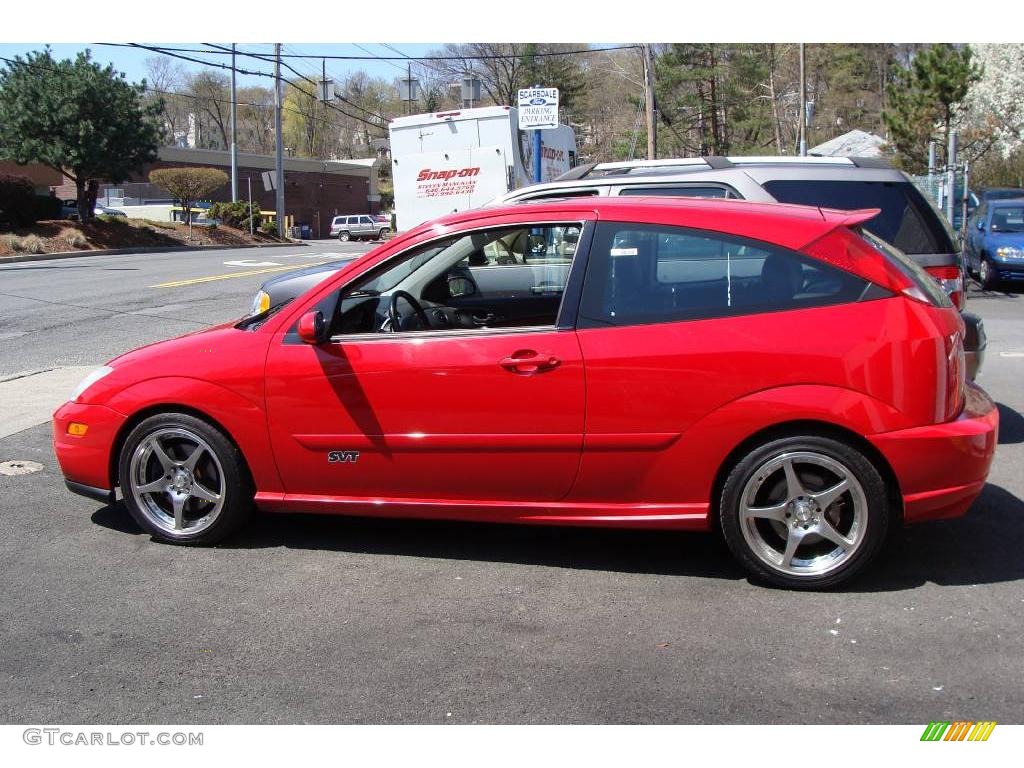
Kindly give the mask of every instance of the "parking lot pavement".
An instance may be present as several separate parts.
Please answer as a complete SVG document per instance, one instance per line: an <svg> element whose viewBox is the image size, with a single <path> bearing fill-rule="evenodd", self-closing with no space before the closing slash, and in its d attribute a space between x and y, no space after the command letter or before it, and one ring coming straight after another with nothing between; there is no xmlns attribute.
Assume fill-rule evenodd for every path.
<svg viewBox="0 0 1024 768"><path fill-rule="evenodd" d="M42 472L0 479L0 627L0 722L343 722L620 722L909 723L961 719L1020 722L1024 704L1024 417L1024 318L1024 299L1017 295L975 293L968 304L985 318L991 345L981 382L1001 405L1002 429L992 480L967 517L915 526L896 538L869 572L841 593L792 593L751 584L712 535L267 515L225 546L209 549L159 545L140 532L122 506L106 507L65 492L42 424L0 440L0 458L40 462Z"/></svg>

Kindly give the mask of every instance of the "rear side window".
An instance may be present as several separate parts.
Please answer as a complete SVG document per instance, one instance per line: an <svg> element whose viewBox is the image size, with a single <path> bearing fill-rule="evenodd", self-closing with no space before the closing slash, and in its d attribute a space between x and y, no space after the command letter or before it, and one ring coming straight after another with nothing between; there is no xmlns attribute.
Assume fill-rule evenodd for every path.
<svg viewBox="0 0 1024 768"><path fill-rule="evenodd" d="M593 327L644 324L721 317L815 307L858 301L869 284L865 280L812 258L765 243L705 231L658 225L604 222L597 226L587 271L579 321L580 327Z"/></svg>
<svg viewBox="0 0 1024 768"><path fill-rule="evenodd" d="M950 254L957 252L941 219L911 182L885 182L818 180L773 180L762 185L779 202L847 210L871 208L881 208L881 214L866 224L864 228L908 254Z"/></svg>
<svg viewBox="0 0 1024 768"><path fill-rule="evenodd" d="M723 187L711 186L671 185L667 186L647 186L627 187L620 190L619 196L655 196L678 197L721 198L736 197L735 193L730 195L730 190Z"/></svg>

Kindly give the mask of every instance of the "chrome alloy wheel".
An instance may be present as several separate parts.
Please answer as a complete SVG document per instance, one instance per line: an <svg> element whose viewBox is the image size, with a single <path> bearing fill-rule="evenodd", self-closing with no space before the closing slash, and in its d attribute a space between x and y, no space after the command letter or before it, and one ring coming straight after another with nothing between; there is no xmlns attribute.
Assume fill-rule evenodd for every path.
<svg viewBox="0 0 1024 768"><path fill-rule="evenodd" d="M226 486L222 465L210 445L195 432L179 427L157 429L142 440L131 456L129 484L131 493L139 509L155 526L172 534L194 534L206 529L216 521L224 505Z"/></svg>
<svg viewBox="0 0 1024 768"><path fill-rule="evenodd" d="M740 508L740 526L743 536L751 550L762 562L778 572L793 576L818 576L831 572L849 560L864 541L868 517L867 501L863 488L850 469L829 456L814 451L795 451L780 454L766 461L751 475L742 492Z"/></svg>

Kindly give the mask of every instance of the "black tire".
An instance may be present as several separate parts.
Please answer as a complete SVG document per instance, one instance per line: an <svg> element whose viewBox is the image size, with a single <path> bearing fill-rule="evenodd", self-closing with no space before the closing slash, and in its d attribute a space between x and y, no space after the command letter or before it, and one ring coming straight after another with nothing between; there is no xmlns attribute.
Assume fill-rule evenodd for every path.
<svg viewBox="0 0 1024 768"><path fill-rule="evenodd" d="M979 274L978 281L983 290L992 290L998 285L998 279L987 256L983 255L979 265Z"/></svg>
<svg viewBox="0 0 1024 768"><path fill-rule="evenodd" d="M847 582L861 572L876 556L886 540L891 516L886 485L877 467L860 451L850 445L831 438L808 435L775 439L754 449L731 469L723 486L718 508L719 525L729 549L742 566L758 580L789 589L827 589ZM809 522L812 535L818 520L832 515L838 524L829 529L856 543L846 549L820 536L806 539L807 543L797 544L788 569L784 568L785 552L769 548L773 534L785 545L792 529L798 536L793 539L804 542L808 525L796 520L797 503L805 505L798 509L801 515L813 515ZM840 467L857 482L823 507L806 501L830 486L839 487L828 466ZM762 493L770 502L752 504L765 510L777 508L786 519L760 519L761 515L744 515L740 512ZM806 494L799 496L800 502L786 500L791 495L785 465L788 459L779 457L796 457L788 460ZM799 562L814 563L815 548L821 549L822 572L813 572L814 565L799 566L795 553L805 546L812 549ZM808 456L824 457L820 466L803 458ZM774 552L779 556L781 563L768 562ZM813 482L821 482L822 486L814 491ZM778 489L780 471L784 488ZM782 468L771 469L779 461ZM807 572L791 572L806 567ZM803 475L795 467L803 467Z"/></svg>
<svg viewBox="0 0 1024 768"><path fill-rule="evenodd" d="M139 423L127 436L120 453L118 467L120 484L125 505L137 523L155 538L168 543L206 545L218 543L240 528L252 515L254 488L248 468L240 451L221 431L204 420L182 413L165 413L152 416ZM171 530L159 511L170 516L174 507L170 490L138 493L141 483L136 479L139 472L153 483L169 481L170 474L160 474L167 468L154 450L142 446L151 446L154 440L161 444L166 456L179 465L175 471L183 472L187 467L191 444L206 443L197 462L188 473L188 488L212 488L215 484L222 503L207 502L197 496L189 497L183 505L196 523L195 530L189 532L185 518L182 531ZM146 458L134 458L137 452Z"/></svg>
<svg viewBox="0 0 1024 768"><path fill-rule="evenodd" d="M390 232L390 228L383 228L379 230L376 240L383 241L388 233Z"/></svg>
<svg viewBox="0 0 1024 768"><path fill-rule="evenodd" d="M352 235L347 231L343 231L338 234L338 239L342 242L346 242L350 240Z"/></svg>

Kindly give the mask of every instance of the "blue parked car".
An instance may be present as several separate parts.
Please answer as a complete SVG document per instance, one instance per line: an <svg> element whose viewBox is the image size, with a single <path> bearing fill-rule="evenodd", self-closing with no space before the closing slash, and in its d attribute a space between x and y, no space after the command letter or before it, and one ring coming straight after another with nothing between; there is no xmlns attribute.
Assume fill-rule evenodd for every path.
<svg viewBox="0 0 1024 768"><path fill-rule="evenodd" d="M967 271L976 277L985 289L993 288L1000 280L1024 280L1024 198L1019 199L983 201L969 221L965 249L965 258Z"/></svg>

